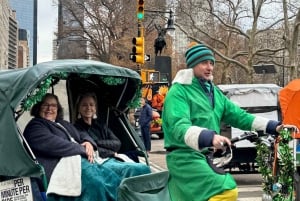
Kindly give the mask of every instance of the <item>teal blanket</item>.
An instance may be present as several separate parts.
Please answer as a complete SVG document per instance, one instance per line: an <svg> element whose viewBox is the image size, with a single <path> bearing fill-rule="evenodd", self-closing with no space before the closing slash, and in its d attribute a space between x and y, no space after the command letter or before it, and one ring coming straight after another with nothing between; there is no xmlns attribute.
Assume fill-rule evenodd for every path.
<svg viewBox="0 0 300 201"><path fill-rule="evenodd" d="M82 192L80 196L76 197L70 197L60 196L53 194L47 195L47 201L105 201L113 201L117 200L117 190L121 181L121 177L113 171L102 165L96 163L90 164L86 159L82 158L81 164L82 170L81 176L82 188Z"/></svg>
<svg viewBox="0 0 300 201"><path fill-rule="evenodd" d="M123 162L118 160L114 158L111 158L107 160L102 164L100 165L103 167L109 169L115 172L120 178L122 180L125 178L141 175L150 173L151 172L150 167L146 165L141 163L129 162Z"/></svg>
<svg viewBox="0 0 300 201"><path fill-rule="evenodd" d="M147 165L139 163L123 162L117 160L113 158L109 159L102 164L94 163L92 164L82 157L81 161L81 165L82 169L81 173L82 191L80 196L76 197L71 197L61 196L54 194L49 194L47 197L47 201L117 201L117 194L120 183L125 178L146 174L150 173L150 169Z"/></svg>

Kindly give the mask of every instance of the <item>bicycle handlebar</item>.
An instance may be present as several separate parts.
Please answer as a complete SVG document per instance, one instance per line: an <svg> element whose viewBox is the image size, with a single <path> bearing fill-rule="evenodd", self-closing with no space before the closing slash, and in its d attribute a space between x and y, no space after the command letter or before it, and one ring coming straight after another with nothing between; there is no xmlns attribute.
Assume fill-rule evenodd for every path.
<svg viewBox="0 0 300 201"><path fill-rule="evenodd" d="M259 138L257 137L263 136L263 134L259 135L260 132L250 131L245 131L243 134L233 138L230 140L232 144L242 140L248 140L252 142L256 141ZM227 146L227 143L226 143L222 146Z"/></svg>
<svg viewBox="0 0 300 201"><path fill-rule="evenodd" d="M245 131L247 132L243 132L245 133L243 134L231 139L231 143L234 143L242 140L246 140L246 139L251 141L256 140L259 136L257 132L251 131Z"/></svg>
<svg viewBox="0 0 300 201"><path fill-rule="evenodd" d="M271 135L270 136L276 137L280 134L272 134L274 135L264 133L261 129L260 131L246 131L242 134L238 136L231 139L231 143L235 143L242 140L249 140L251 142L255 142L257 141L259 137ZM291 132L295 132L295 130L298 130L294 127L289 126L285 127L285 126L281 129L286 129ZM224 144L224 146L227 146L227 144Z"/></svg>

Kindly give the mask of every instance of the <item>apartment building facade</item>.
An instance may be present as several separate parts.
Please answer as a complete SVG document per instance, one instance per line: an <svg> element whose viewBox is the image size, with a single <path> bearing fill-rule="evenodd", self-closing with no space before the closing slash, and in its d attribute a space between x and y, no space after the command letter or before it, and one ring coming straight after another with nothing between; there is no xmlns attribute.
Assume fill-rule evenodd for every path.
<svg viewBox="0 0 300 201"><path fill-rule="evenodd" d="M16 12L12 10L10 10L9 20L8 41L8 69L15 69L17 66L18 48L18 25L16 19Z"/></svg>
<svg viewBox="0 0 300 201"><path fill-rule="evenodd" d="M8 49L9 25L9 19L10 11L9 7L8 0L2 0L2 2L0 5L0 70L5 69L7 69L8 65Z"/></svg>
<svg viewBox="0 0 300 201"><path fill-rule="evenodd" d="M18 58L17 67L19 68L26 67L30 65L30 53L28 41L29 38L27 30L23 29L19 29L19 33L18 50Z"/></svg>
<svg viewBox="0 0 300 201"><path fill-rule="evenodd" d="M9 0L10 5L11 9L15 10L16 12L16 17L20 29L25 29L27 32L29 37L28 44L29 44L30 60L29 66L33 65L37 63L37 0L21 0L23 1L17 0Z"/></svg>

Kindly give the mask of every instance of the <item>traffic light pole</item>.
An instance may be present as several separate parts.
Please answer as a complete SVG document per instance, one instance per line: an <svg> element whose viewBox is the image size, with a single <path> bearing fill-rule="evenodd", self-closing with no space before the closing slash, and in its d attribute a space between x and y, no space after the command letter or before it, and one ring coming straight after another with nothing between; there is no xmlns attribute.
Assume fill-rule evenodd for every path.
<svg viewBox="0 0 300 201"><path fill-rule="evenodd" d="M139 19L138 26L138 37L144 37L144 28L141 21Z"/></svg>
<svg viewBox="0 0 300 201"><path fill-rule="evenodd" d="M142 22L144 18L144 5L145 1L143 0L137 0L137 11L136 9L138 24L138 30L137 37L134 37L132 40L133 45L132 52L130 55L130 60L138 64L144 64L145 60L144 45L144 28Z"/></svg>

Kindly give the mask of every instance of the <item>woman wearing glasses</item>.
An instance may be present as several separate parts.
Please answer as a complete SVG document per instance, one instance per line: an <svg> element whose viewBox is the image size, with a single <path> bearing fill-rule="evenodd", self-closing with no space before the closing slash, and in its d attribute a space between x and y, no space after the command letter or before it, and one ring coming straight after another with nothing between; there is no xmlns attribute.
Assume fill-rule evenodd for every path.
<svg viewBox="0 0 300 201"><path fill-rule="evenodd" d="M70 123L63 120L63 109L56 95L47 93L42 100L32 107L31 114L34 118L29 122L24 131L24 136L40 164L44 167L49 184L47 192L47 200L94 200L103 201L107 200L111 201L116 200L117 192L116 190L120 183L121 179L112 171L94 162L94 149L98 149L95 143L87 134L80 132Z"/></svg>

